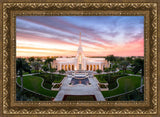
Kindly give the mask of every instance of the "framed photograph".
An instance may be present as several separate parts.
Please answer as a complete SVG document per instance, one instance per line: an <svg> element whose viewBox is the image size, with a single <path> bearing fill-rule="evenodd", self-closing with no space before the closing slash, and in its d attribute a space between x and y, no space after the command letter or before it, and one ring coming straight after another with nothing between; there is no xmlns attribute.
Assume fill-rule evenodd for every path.
<svg viewBox="0 0 160 117"><path fill-rule="evenodd" d="M119 115L120 116L130 115L141 116L138 114L158 116L158 75L159 65L158 61L159 47L158 17L159 15L158 11L160 4L157 0L153 2L144 0L140 2L128 1L108 1L104 0L100 1L73 1L69 0L63 1L50 0L46 1L36 1L26 0L20 1L18 0L8 1L3 0L0 4L1 16L2 21L0 25L2 29L1 41L0 45L1 49L0 76L2 76L0 83L2 102L0 109L2 116L54 116L59 116L78 115L87 116L100 115L104 116L108 115L113 116Z"/></svg>

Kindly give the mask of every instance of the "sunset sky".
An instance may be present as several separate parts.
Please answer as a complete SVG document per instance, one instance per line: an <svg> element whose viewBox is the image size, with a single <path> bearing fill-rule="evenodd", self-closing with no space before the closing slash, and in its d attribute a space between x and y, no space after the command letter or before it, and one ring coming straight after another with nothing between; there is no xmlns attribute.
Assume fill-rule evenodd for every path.
<svg viewBox="0 0 160 117"><path fill-rule="evenodd" d="M17 48L16 50L17 56L75 56L78 48L79 42L79 34L81 31L81 36L83 51L86 56L106 56L112 54L116 56L144 56L144 16L17 16L16 21L16 43Z"/></svg>

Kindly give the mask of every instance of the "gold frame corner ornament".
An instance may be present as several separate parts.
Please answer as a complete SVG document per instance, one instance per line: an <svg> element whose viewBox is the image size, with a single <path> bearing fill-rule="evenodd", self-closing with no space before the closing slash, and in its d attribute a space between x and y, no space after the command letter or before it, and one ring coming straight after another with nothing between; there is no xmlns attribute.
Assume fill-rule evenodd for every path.
<svg viewBox="0 0 160 117"><path fill-rule="evenodd" d="M158 59L158 47L157 43L158 39L157 24L157 3L131 3L127 2L123 3L115 3L111 2L109 3L103 2L97 3L99 2L81 2L77 3L65 2L59 2L29 3L4 2L2 4L3 8L3 13L2 22L3 20L2 29L3 33L2 44L3 49L2 52L3 72L2 74L3 78L2 82L3 104L2 108L3 110L3 114L38 114L157 114L157 96L157 83L158 73L157 69ZM144 16L145 21L144 26L145 27L144 34L144 39L145 73L145 97L144 101L117 101L113 102L108 101L104 102L50 102L44 101L34 102L16 102L15 99L15 67L16 49L16 45L15 26L16 16L26 16L30 15L34 16L39 15L47 16L45 15L68 16L74 15L89 16L94 15L98 16L107 15L117 15L121 16L125 15L132 16Z"/></svg>

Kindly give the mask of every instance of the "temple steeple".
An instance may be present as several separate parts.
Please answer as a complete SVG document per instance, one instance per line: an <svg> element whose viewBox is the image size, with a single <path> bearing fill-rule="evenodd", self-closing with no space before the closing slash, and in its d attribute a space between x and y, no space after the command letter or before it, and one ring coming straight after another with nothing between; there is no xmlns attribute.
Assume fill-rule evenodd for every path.
<svg viewBox="0 0 160 117"><path fill-rule="evenodd" d="M80 34L79 45L81 48L81 31Z"/></svg>

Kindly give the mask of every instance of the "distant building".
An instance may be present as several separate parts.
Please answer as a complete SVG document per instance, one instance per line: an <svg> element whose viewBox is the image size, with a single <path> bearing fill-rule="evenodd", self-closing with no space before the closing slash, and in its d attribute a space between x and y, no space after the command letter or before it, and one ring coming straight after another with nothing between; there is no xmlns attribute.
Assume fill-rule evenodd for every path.
<svg viewBox="0 0 160 117"><path fill-rule="evenodd" d="M80 32L79 46L78 48L76 57L68 58L56 58L56 60L52 62L52 66L53 68L57 68L57 70L62 70L62 69L66 71L82 70L93 71L97 70L98 69L103 70L104 67L107 68L110 66L110 61L109 63L106 59L105 61L105 58L93 58L85 57L82 47L81 40L81 34Z"/></svg>

